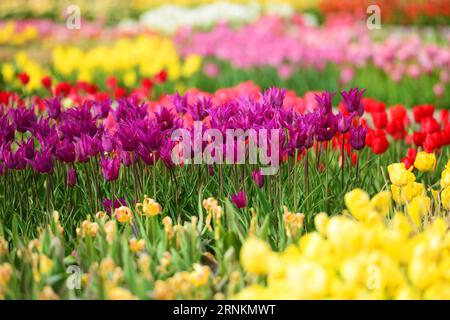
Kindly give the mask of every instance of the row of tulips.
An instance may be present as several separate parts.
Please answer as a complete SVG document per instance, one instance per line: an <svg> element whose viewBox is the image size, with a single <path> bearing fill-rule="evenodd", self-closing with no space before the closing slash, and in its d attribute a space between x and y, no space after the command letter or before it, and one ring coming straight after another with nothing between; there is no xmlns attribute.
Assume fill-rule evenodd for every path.
<svg viewBox="0 0 450 320"><path fill-rule="evenodd" d="M172 136L177 129L184 128L195 135L196 121L200 122L200 136L208 129L216 129L225 136L228 129L256 130L269 129L278 130L280 140L275 149L264 150L269 153L277 153L284 163L278 176L271 179L270 188L275 188L275 183L283 172L293 177L290 181L294 187L294 207L299 205L297 188L298 160L304 158L305 199L308 197L309 183L308 171L315 161L315 169L327 173L326 180L328 185L328 170L324 170L331 160L329 148L342 141L342 147L358 151L364 148L367 129L359 120L365 111L361 102L363 91L356 89L341 93L344 111L334 114L332 103L333 94L326 92L316 96L311 112L295 111L303 103L291 94L291 100L285 99L286 90L271 88L263 93L255 92L251 95L228 99L214 104L212 98L198 92L196 98L177 94L168 97L170 104L149 105L135 97L112 102L108 99L100 100L86 100L69 108L64 109L59 96L45 100L46 110L38 115L33 105L16 108L9 104L2 107L0 153L3 188L4 206L4 211L19 211L23 217L30 208L42 209L60 205L61 198L66 200L72 191L63 188L60 184L76 189L89 199L91 207L98 210L100 199L106 196L116 196L117 186L124 193L127 187L132 186L132 195L136 200L150 184L155 198L158 188L156 176L163 174L172 180L171 188L177 187L195 167L198 187L215 182L224 196L224 180L228 181L239 194L241 199L245 196L247 178L253 175L261 188L262 184L257 163L249 163L249 146L242 155L236 150L239 146L234 137L219 146L235 165L223 166L216 163L205 165L190 164L190 160L197 154L204 155L214 141L204 140L191 155L181 152L181 142ZM259 149L273 142L259 139L256 143ZM17 193L9 188L10 183L18 185L24 192ZM181 165L177 165L173 155L175 150L181 158ZM46 188L44 200L40 191L44 179ZM280 161L271 159L270 166L278 166ZM58 199L54 188L63 190ZM178 204L180 190L176 190L175 199ZM209 182L209 176L220 177ZM275 193L281 198L281 189ZM245 163L242 173L240 163ZM342 153L342 162L347 160ZM24 181L35 181L29 185ZM286 163L293 162L293 168Z"/></svg>
<svg viewBox="0 0 450 320"><path fill-rule="evenodd" d="M430 42L426 41L426 36L419 33L412 33L402 29L393 29L391 33L383 35L380 30L381 39L377 39L364 23L343 19L337 19L320 26L311 26L302 18L284 20L274 17L265 17L256 22L237 29L227 24L221 24L208 31L181 31L177 36L177 42L183 54L197 53L203 56L211 56L228 61L236 68L248 68L258 66L275 66L282 77L290 77L297 68L311 66L319 70L324 68L327 63L332 63L355 69L373 64L397 81L407 76L417 79L421 75L442 71L443 81L448 81L448 73L450 58L450 50L448 44L448 29L436 30L435 41ZM344 81L351 81L351 74L349 70L342 76Z"/></svg>
<svg viewBox="0 0 450 320"><path fill-rule="evenodd" d="M219 201L211 197L203 200L190 220L183 222L153 199L146 197L132 208L122 204L110 214L100 211L79 223L74 237L61 223L62 214L53 211L47 226L39 229L36 238L30 239L19 235L20 222L15 217L10 234L0 227L0 299L77 299L220 299L229 298L252 299L310 299L327 298L350 299L449 299L450 295L448 271L450 260L450 234L448 230L450 203L449 162L442 173L441 187L433 188L439 181L428 184L417 182L415 174L402 163L390 164L388 169L392 192L384 190L371 197L359 188L344 195L346 210L332 218L323 212L314 214L314 232L306 232L304 213L290 212L286 206L281 210L267 211L256 203L247 216L236 211L229 201ZM412 194L407 186L412 183L420 190ZM397 196L395 187L405 194L404 199Z"/></svg>
<svg viewBox="0 0 450 320"><path fill-rule="evenodd" d="M204 192L232 198L238 208L246 208L247 198L257 197L259 188L269 193L268 199L271 204L291 203L293 208L309 212L317 207L328 211L338 202L336 196L342 195L349 187L361 185L360 171L376 173L380 180L382 173L373 166L381 167L387 158L402 159L409 144L411 150L403 160L408 168L413 166L418 151L441 154L448 153L446 146L449 142L448 112L441 111L441 123L434 118L434 109L431 105L413 107L413 123L405 107L398 105L387 110L383 103L362 96L364 92L356 88L341 92L341 102L333 108L333 94L326 92L297 97L293 92L275 88L260 92L257 86L246 83L234 88L220 90L212 95L193 90L183 96L178 94L164 96L158 101L147 101L134 96L113 101L105 95L75 95L76 104L62 94L44 100L42 110L16 95L3 104L0 120L0 156L1 188L3 199L3 214L10 220L8 213L15 212L29 219L40 219L42 211L58 208L72 211L71 219L77 219L77 213L86 210L86 204L78 202L81 197L87 199L89 207L97 210L106 205L109 212L124 203L131 204L141 197L145 190L153 190L153 197L189 212L196 207L192 186L196 185L199 193ZM250 136L242 137L247 144L244 153L239 154L236 136L219 146L226 158L232 160L233 165L220 165L218 161L207 164L195 164L191 161L198 154L204 156L216 142L206 138L189 154L184 152L182 142L173 135L179 129L185 129L195 137L196 121L200 122L200 137L209 129L215 129L225 137L228 129L240 129L245 132L272 129L279 130L279 143L275 150L265 150L268 156L276 152L279 156L267 162L250 163ZM280 166L279 172L274 176L265 177L262 171L265 165ZM270 139L256 141L259 148L272 146ZM160 183L159 176L164 176L169 183ZM326 200L313 203L315 196ZM21 192L11 189L9 185L16 185ZM382 181L376 181L375 189L381 187ZM291 190L287 196L284 190Z"/></svg>
<svg viewBox="0 0 450 320"><path fill-rule="evenodd" d="M33 93L41 89L41 79L48 77L53 80L66 81L81 81L96 85L104 82L109 76L113 76L120 81L120 85L130 89L136 87L139 81L151 78L159 74L164 73L166 79L177 82L180 78L187 79L200 69L201 57L197 55L191 55L183 59L178 54L174 43L168 38L142 34L138 37L122 38L107 45L98 45L87 50L82 49L76 46L64 45L58 45L52 48L50 66L41 63L32 58L24 51L17 52L12 60L3 64L0 68L4 87L8 89L23 90L28 94ZM24 78L25 73L29 78Z"/></svg>

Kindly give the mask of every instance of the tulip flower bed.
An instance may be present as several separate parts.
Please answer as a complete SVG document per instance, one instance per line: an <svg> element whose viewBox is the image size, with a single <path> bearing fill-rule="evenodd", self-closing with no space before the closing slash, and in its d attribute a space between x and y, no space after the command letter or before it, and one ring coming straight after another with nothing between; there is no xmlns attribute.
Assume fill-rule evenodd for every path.
<svg viewBox="0 0 450 320"><path fill-rule="evenodd" d="M346 16L333 17L332 12L354 11L356 1L346 1L335 7L328 1L284 1L285 6L273 6L268 1L209 4L210 0L182 0L193 7L157 7L154 1L118 2L118 7L84 4L81 30L71 29L54 17L62 4L46 0L39 14L30 9L16 10L12 1L0 4L4 16L22 14L30 20L0 21L0 299L428 299L450 299L450 119L449 110L450 52L448 27L408 27L383 25L382 30L369 30L365 21L352 21ZM405 1L382 2L389 12L383 21L396 21L396 13L408 10L405 20L418 20ZM315 15L294 12L322 6L329 15L320 24ZM435 2L427 7L427 19L446 18L447 14L433 15ZM110 23L128 16L134 18L115 26ZM41 15L55 19L34 20Z"/></svg>
<svg viewBox="0 0 450 320"><path fill-rule="evenodd" d="M2 298L58 299L65 298L147 299L266 298L448 298L449 287L446 272L450 258L448 244L449 176L450 164L446 165L450 135L447 112L443 110L437 115L432 105L415 106L411 115L401 104L387 109L383 102L363 97L364 91L357 88L335 94L327 92L297 96L294 92L276 88L263 91L250 82L220 90L212 94L191 90L184 95L164 95L157 101L145 101L134 95L117 100L109 99L107 91L103 95L78 93L70 106L63 94L46 99L42 110L13 93L1 109L1 192L3 200L0 218L0 292ZM239 153L237 138L225 141L211 154L215 160L220 149L231 159L231 164L209 163L194 164L191 157L208 153L216 141L204 135L211 128L223 133L230 129L254 130L259 133L266 129L277 129L280 144L272 145L274 136L257 140L257 148L267 155L250 164L251 136L243 138L245 152ZM179 128L195 135L198 129L203 139L187 154L174 134ZM263 175L268 166L279 168L273 175ZM72 278L68 269L78 272L79 277ZM372 199L362 189L374 195Z"/></svg>

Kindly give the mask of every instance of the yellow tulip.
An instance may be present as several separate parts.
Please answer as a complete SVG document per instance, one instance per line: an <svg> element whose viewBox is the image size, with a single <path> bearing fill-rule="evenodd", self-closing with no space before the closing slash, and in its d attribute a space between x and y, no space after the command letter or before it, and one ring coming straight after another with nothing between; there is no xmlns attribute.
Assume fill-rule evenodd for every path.
<svg viewBox="0 0 450 320"><path fill-rule="evenodd" d="M446 187L441 193L441 201L442 205L446 210L450 210L450 187Z"/></svg>
<svg viewBox="0 0 450 320"><path fill-rule="evenodd" d="M440 183L442 188L445 188L450 187L450 170L446 168L446 169L443 170L441 174L441 178Z"/></svg>
<svg viewBox="0 0 450 320"><path fill-rule="evenodd" d="M421 224L421 218L429 213L429 212L431 208L431 200L429 197L421 195L416 197L408 204L407 209L408 214L415 225L418 226Z"/></svg>
<svg viewBox="0 0 450 320"><path fill-rule="evenodd" d="M407 170L404 163L402 162L403 163L398 163L390 164L387 169L388 169L389 177L392 183L396 186L401 187L405 186L409 183L415 181L415 177L413 173L411 172L413 168L412 166Z"/></svg>
<svg viewBox="0 0 450 320"><path fill-rule="evenodd" d="M304 215L303 213L293 213L288 211L287 207L284 207L283 220L287 236L290 237L296 236L299 232L302 227L303 227Z"/></svg>
<svg viewBox="0 0 450 320"><path fill-rule="evenodd" d="M362 220L366 218L368 214L372 209L370 202L370 197L366 192L362 190L357 188L347 193L344 197L345 204L349 211L351 215L352 215L359 220Z"/></svg>
<svg viewBox="0 0 450 320"><path fill-rule="evenodd" d="M182 70L182 74L185 78L189 78L190 77L194 74L200 69L201 61L201 57L198 55L191 55L186 57Z"/></svg>
<svg viewBox="0 0 450 320"><path fill-rule="evenodd" d="M196 287L201 287L207 284L209 278L212 273L210 268L207 266L198 264L194 264L194 271L190 273L190 280L192 284Z"/></svg>
<svg viewBox="0 0 450 320"><path fill-rule="evenodd" d="M125 206L121 206L121 207L115 209L114 215L118 222L123 223L129 222L132 223L133 221L133 214L130 208L129 208Z"/></svg>
<svg viewBox="0 0 450 320"><path fill-rule="evenodd" d="M150 216L150 217L155 216L161 214L162 210L162 208L160 204L153 199L149 198L146 196L144 196L144 199L142 203L137 203L136 206L136 211L138 211L141 215Z"/></svg>
<svg viewBox="0 0 450 320"><path fill-rule="evenodd" d="M96 236L99 229L99 225L95 222L92 222L88 220L84 220L82 223L81 230L79 229L77 229L77 235L84 237L94 237Z"/></svg>
<svg viewBox="0 0 450 320"><path fill-rule="evenodd" d="M267 273L268 269L268 258L272 251L269 246L265 241L255 238L248 238L244 243L241 249L240 256L241 261L242 265L246 271L255 274L261 275Z"/></svg>
<svg viewBox="0 0 450 320"><path fill-rule="evenodd" d="M9 63L6 63L2 65L2 69L1 70L2 76L5 82L8 83L15 79L15 69L13 65Z"/></svg>
<svg viewBox="0 0 450 320"><path fill-rule="evenodd" d="M138 240L134 238L132 238L129 243L129 247L132 252L138 252L142 251L145 247L145 240L143 239Z"/></svg>
<svg viewBox="0 0 450 320"><path fill-rule="evenodd" d="M391 190L394 201L398 204L404 204L411 201L414 197L425 194L425 188L423 184L421 183L416 182L412 182L402 187L401 188L395 185L391 185Z"/></svg>
<svg viewBox="0 0 450 320"><path fill-rule="evenodd" d="M52 260L48 257L45 255L40 255L39 258L39 272L42 274L49 274L52 268L53 264Z"/></svg>
<svg viewBox="0 0 450 320"><path fill-rule="evenodd" d="M420 151L417 155L415 160L414 163L414 167L418 169L419 171L424 172L428 172L434 170L436 163L436 158L434 154L435 153L429 153L422 151Z"/></svg>
<svg viewBox="0 0 450 320"><path fill-rule="evenodd" d="M0 288L8 283L13 273L13 271L12 266L8 263L4 262L6 263L0 264ZM1 295L1 290L0 293Z"/></svg>
<svg viewBox="0 0 450 320"><path fill-rule="evenodd" d="M382 216L386 216L389 212L389 211L391 204L391 193L388 191L382 191L377 194L372 198L370 203L375 210L379 212Z"/></svg>
<svg viewBox="0 0 450 320"><path fill-rule="evenodd" d="M314 217L314 223L317 230L319 232L323 235L327 234L326 233L327 227L329 220L328 216L325 212L321 212Z"/></svg>

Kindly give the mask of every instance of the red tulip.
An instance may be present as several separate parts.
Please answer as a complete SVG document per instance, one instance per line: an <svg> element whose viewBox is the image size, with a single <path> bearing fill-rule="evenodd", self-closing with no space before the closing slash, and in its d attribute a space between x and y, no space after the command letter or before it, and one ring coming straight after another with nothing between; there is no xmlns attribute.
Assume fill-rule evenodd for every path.
<svg viewBox="0 0 450 320"><path fill-rule="evenodd" d="M423 144L423 146L426 152L430 153L437 149L438 149L442 146L442 142L443 138L441 132L434 132L436 133L431 133L427 135Z"/></svg>
<svg viewBox="0 0 450 320"><path fill-rule="evenodd" d="M421 127L423 132L426 133L431 133L439 131L441 128L439 123L432 117L425 117L427 118L422 118L421 123Z"/></svg>
<svg viewBox="0 0 450 320"><path fill-rule="evenodd" d="M422 132L418 131L417 131L413 133L413 140L414 144L418 147L422 146L425 140L426 136L426 134Z"/></svg>
<svg viewBox="0 0 450 320"><path fill-rule="evenodd" d="M52 80L50 76L46 76L41 79L41 83L45 89L46 88L47 90L51 90L52 82Z"/></svg>
<svg viewBox="0 0 450 320"><path fill-rule="evenodd" d="M114 91L114 95L115 99L119 99L124 97L126 96L126 92L125 88L119 87L117 87Z"/></svg>
<svg viewBox="0 0 450 320"><path fill-rule="evenodd" d="M117 88L118 82L116 77L112 76L111 76L106 79L106 86L107 88L112 90L116 88Z"/></svg>
<svg viewBox="0 0 450 320"><path fill-rule="evenodd" d="M417 105L419 106L414 106L413 109L414 120L418 123L420 123L423 118L425 118L432 117L434 112L434 106L432 105Z"/></svg>
<svg viewBox="0 0 450 320"><path fill-rule="evenodd" d="M161 71L157 74L156 74L154 78L156 80L154 81L160 84L163 83L167 81L168 75L166 71L164 70Z"/></svg>
<svg viewBox="0 0 450 320"><path fill-rule="evenodd" d="M67 96L70 92L72 88L72 86L67 82L63 81L63 82L58 83L55 89L55 95L59 96L60 95Z"/></svg>
<svg viewBox="0 0 450 320"><path fill-rule="evenodd" d="M18 74L18 77L20 81L24 86L28 84L30 80L30 76L26 73L23 72Z"/></svg>
<svg viewBox="0 0 450 320"><path fill-rule="evenodd" d="M381 129L386 127L387 123L387 113L384 111L380 112L375 112L370 115L372 115L372 119L375 127Z"/></svg>

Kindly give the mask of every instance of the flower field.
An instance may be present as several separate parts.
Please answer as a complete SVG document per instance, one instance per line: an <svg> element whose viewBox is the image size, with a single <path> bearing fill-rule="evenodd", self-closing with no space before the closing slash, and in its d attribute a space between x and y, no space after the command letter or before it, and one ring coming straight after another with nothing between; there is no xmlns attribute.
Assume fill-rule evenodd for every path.
<svg viewBox="0 0 450 320"><path fill-rule="evenodd" d="M264 1L113 1L40 2L4 1L0 6L0 300L104 299L109 300L148 299L165 300L284 299L450 299L450 84L450 12L446 1L381 1L381 28L369 29L365 1ZM68 5L82 10L77 20L77 11L65 11Z"/></svg>

